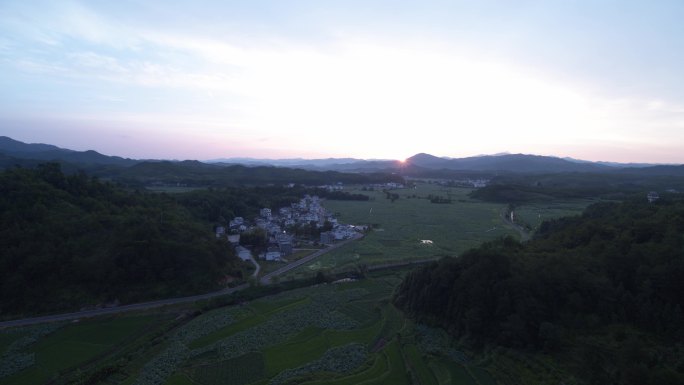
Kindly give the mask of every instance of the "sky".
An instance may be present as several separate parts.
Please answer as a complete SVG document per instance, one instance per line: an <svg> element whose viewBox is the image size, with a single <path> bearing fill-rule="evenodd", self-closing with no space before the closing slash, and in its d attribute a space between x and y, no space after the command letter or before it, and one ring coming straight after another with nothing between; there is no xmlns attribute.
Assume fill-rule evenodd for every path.
<svg viewBox="0 0 684 385"><path fill-rule="evenodd" d="M510 152L623 162L684 163L684 14L684 1L582 0L510 1L387 1L365 0L327 1L254 0L250 1L53 1L0 0L0 134L29 143L47 143L76 150L93 149L105 154L135 158L206 159L237 157L278 158L352 157L370 159L403 159L422 152L440 156L457 157Z"/></svg>

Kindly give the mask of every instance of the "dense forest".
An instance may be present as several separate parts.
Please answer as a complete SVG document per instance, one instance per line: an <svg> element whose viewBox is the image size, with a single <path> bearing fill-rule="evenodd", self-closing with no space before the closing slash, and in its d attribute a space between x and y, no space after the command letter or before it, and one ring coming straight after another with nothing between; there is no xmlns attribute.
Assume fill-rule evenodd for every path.
<svg viewBox="0 0 684 385"><path fill-rule="evenodd" d="M670 191L684 191L684 176L668 176L659 174L654 170L653 174L635 171L624 170L620 172L604 173L565 173L540 175L506 174L498 175L485 187L473 191L472 196L477 199L505 203L518 203L562 199L587 198L601 197L607 199L622 200L629 199L636 194L644 194L651 189L663 193Z"/></svg>
<svg viewBox="0 0 684 385"><path fill-rule="evenodd" d="M621 203L602 203L591 206L580 216L545 222L533 240L523 244L509 238L486 244L457 258L447 258L414 271L407 276L395 294L395 304L416 320L443 327L463 342L482 349L502 346L526 352L541 352L555 356L580 378L592 384L684 384L684 314L684 201L661 200L651 204L642 199Z"/></svg>
<svg viewBox="0 0 684 385"><path fill-rule="evenodd" d="M365 196L298 186L227 187L197 190L181 194L152 193L123 187L89 176L82 172L66 174L58 163L49 163L30 168L11 168L0 173L0 309L1 316L26 315L120 302L124 303L204 292L218 288L218 281L225 275L241 276L241 267L228 244L215 238L213 230L218 225L226 226L236 215L253 219L264 206L276 209L298 201L306 194L318 194L329 199L369 199Z"/></svg>
<svg viewBox="0 0 684 385"><path fill-rule="evenodd" d="M0 251L0 313L4 316L11 314L33 314L115 301L126 302L199 292L216 288L218 279L236 267L236 261L227 245L216 240L208 223L199 219L170 196L126 191L83 174L63 175L58 164L52 163L33 169L9 169L0 174Z"/></svg>
<svg viewBox="0 0 684 385"><path fill-rule="evenodd" d="M162 161L158 162L142 162L129 167L110 168L101 168L92 171L94 175L110 179L131 186L146 186L156 184L219 187L235 187L267 185L282 185L291 183L312 186L338 183L355 184L397 182L402 183L404 179L400 176L388 173L378 173L356 174L331 171L316 171L266 166L250 167L239 165L224 165L208 164L196 161L185 161L179 162Z"/></svg>

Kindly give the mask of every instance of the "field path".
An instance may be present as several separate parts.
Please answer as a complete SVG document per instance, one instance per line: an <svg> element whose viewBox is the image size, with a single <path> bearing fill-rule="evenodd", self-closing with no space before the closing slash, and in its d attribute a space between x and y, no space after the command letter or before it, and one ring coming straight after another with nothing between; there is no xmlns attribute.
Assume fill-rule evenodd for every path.
<svg viewBox="0 0 684 385"><path fill-rule="evenodd" d="M531 238L531 234L521 226L510 220L510 216L512 212L502 211L500 217L504 224L511 227L519 233L521 242L525 242Z"/></svg>
<svg viewBox="0 0 684 385"><path fill-rule="evenodd" d="M255 266L255 271L252 275L252 277L257 278L259 274L261 268L260 266L254 257L250 254L250 259L251 263Z"/></svg>

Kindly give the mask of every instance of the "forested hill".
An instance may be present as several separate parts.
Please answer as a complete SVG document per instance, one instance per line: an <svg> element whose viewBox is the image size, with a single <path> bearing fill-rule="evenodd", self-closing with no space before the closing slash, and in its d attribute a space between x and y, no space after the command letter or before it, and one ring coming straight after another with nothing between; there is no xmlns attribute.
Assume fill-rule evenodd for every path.
<svg viewBox="0 0 684 385"><path fill-rule="evenodd" d="M174 185L178 183L193 186L207 186L220 187L254 185L280 185L292 183L307 185L315 185L332 184L338 182L349 184L404 182L401 176L385 173L354 174L329 171L325 172L263 166L255 167L249 167L238 165L223 166L192 161L175 162L163 161L161 162L142 162L130 167L98 170L95 174L105 178L109 178L133 186L137 185L170 184Z"/></svg>
<svg viewBox="0 0 684 385"><path fill-rule="evenodd" d="M455 336L478 346L503 346L528 352L544 352L554 355L589 383L649 384L684 383L684 361L676 343L684 337L684 201L643 202L603 203L590 206L582 216L548 222L542 226L535 239L525 244L508 239L486 244L457 258L447 258L414 271L407 276L395 295L395 304L417 320L442 326Z"/></svg>
<svg viewBox="0 0 684 385"><path fill-rule="evenodd" d="M210 222L204 221L176 202L175 198L158 194L132 193L81 174L65 176L57 164L46 164L34 169L8 169L0 174L0 316L25 315L61 310L75 310L79 307L118 300L123 303L207 291L216 288L219 278L230 271L236 262L229 247L215 239Z"/></svg>

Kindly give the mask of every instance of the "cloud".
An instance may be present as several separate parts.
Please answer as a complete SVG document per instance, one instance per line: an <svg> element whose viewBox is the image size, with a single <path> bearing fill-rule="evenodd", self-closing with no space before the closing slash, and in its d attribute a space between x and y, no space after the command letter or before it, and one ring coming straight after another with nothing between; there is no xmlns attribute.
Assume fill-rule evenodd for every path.
<svg viewBox="0 0 684 385"><path fill-rule="evenodd" d="M352 151L361 156L396 158L427 150L453 156L511 149L530 152L556 144L645 142L669 137L671 142L684 145L682 135L684 107L679 102L647 95L623 95L614 98L597 84L587 87L579 79L555 77L530 66L493 57L473 46L449 40L418 38L411 40L348 31L327 38L324 45L312 39L230 33L232 28L214 24L211 35L202 28L179 29L179 20L157 21L149 15L141 20L81 2L43 2L41 12L23 3L13 3L0 18L0 51L4 52L0 65L31 75L35 82L71 90L60 94L59 106L73 106L62 114L103 120L112 119L129 125L172 127L177 134L194 130L210 140L238 139L244 143L267 138L286 147L341 154ZM117 108L91 102L89 111L83 111L82 100L116 101Z"/></svg>

